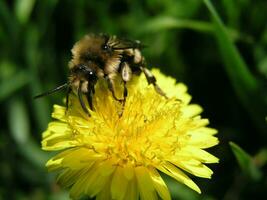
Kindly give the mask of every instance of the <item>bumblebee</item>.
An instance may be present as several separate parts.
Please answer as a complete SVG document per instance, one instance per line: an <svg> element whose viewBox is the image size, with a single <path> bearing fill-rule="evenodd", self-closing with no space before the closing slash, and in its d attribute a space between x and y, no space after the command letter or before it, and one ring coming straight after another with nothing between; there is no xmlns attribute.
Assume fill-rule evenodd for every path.
<svg viewBox="0 0 267 200"><path fill-rule="evenodd" d="M115 100L119 101L124 105L128 94L126 84L131 79L134 74L137 75L144 73L148 83L153 85L156 91L161 95L167 98L165 94L157 84L156 79L152 73L145 67L145 60L140 51L145 47L137 40L130 40L104 34L87 34L82 39L75 43L71 51L72 53L72 58L69 63L69 75L68 82L42 94L36 96L35 98L37 98L51 94L64 89L67 89L66 101L66 105L68 109L69 95L73 91L78 97L82 108L89 116L89 112L83 99L83 95L86 96L90 109L93 110L93 106L92 99L95 91L94 87L98 80L99 79L105 79L107 82L108 88ZM123 84L123 99L117 98L115 94L115 80L117 76L121 77Z"/></svg>

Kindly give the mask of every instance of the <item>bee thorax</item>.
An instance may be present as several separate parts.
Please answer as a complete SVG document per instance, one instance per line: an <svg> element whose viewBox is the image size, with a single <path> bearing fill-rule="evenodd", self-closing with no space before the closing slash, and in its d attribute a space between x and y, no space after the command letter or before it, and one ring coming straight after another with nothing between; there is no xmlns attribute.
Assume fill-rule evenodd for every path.
<svg viewBox="0 0 267 200"><path fill-rule="evenodd" d="M142 61L142 55L139 49L135 49L134 52L134 63L138 64L139 63Z"/></svg>

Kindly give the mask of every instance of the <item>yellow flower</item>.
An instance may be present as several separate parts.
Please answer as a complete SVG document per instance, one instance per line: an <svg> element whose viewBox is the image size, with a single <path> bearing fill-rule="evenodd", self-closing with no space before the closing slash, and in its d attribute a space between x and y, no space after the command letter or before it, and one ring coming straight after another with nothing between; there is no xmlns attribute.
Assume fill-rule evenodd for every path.
<svg viewBox="0 0 267 200"><path fill-rule="evenodd" d="M83 195L96 196L96 200L113 199L137 200L140 196L141 200L151 200L160 198L166 200L171 199L168 189L159 172L164 173L200 193L200 189L183 171L187 172L199 177L210 178L213 172L203 163L217 163L218 159L204 150L218 144L218 140L214 135L217 131L211 128L206 127L209 123L207 119L201 119L200 114L202 110L200 106L193 104L189 104L191 97L187 92L186 86L181 83L176 84L174 79L163 75L157 70L153 70L160 86L170 98L167 100L155 92L153 86L148 86L144 76L138 77L128 84L128 97L123 111L121 104L113 99L104 82L98 81L93 101L95 111L91 112L91 117L87 116L81 107L76 96L71 96L68 112L64 106L55 105L52 116L56 121L51 122L43 134L42 149L50 151L62 151L57 155L49 160L46 165L50 171L59 170L58 182L65 187L70 187L70 196L76 200ZM116 93L120 94L121 90L117 88Z"/></svg>

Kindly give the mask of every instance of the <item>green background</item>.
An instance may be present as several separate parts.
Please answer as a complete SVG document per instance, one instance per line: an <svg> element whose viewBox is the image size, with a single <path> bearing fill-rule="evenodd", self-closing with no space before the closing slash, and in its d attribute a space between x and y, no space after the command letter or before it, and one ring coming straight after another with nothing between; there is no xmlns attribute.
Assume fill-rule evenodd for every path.
<svg viewBox="0 0 267 200"><path fill-rule="evenodd" d="M86 33L98 33L103 32L141 41L149 47L143 51L150 69L154 67L188 85L190 94L194 97L192 102L200 104L204 109L202 116L210 119L210 126L219 130L220 145L208 150L221 159L220 163L209 165L214 172L211 180L192 177L202 190L201 195L166 177L173 199L183 199L187 200L202 199L208 200L219 199L229 200L234 199L258 199L267 196L267 147L267 128L266 124L267 108L267 4L266 0L228 0L212 1L213 5L207 0L113 0L109 1L93 0L26 0L6 1L0 0L0 126L0 199L52 199L68 199L68 193L55 184L55 174L48 174L44 166L46 161L53 155L40 150L41 133L45 130L49 121L53 103L62 104L63 92L34 101L33 96L65 82L68 74L67 64L71 57L70 49L74 43Z"/></svg>

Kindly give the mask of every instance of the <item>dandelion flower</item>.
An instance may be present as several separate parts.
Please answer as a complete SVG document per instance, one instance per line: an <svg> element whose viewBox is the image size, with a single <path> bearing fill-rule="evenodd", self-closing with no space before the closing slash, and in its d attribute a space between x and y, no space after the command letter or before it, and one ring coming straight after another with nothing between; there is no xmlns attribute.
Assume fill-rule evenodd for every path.
<svg viewBox="0 0 267 200"><path fill-rule="evenodd" d="M217 130L207 127L209 121L200 117L202 110L200 106L190 103L191 97L187 92L186 86L181 83L176 84L174 79L163 75L157 70L153 70L160 86L170 99L166 99L155 92L153 86L147 84L144 76L137 77L127 85L128 89L128 98L122 111L122 105L113 99L104 82L99 81L96 86L96 91L93 101L95 110L90 112L90 117L83 111L76 96L71 96L68 110L63 106L55 105L52 117L56 120L49 124L48 128L43 134L42 149L50 151L61 151L57 155L48 161L46 165L50 171L59 170L58 182L64 187L70 188L70 196L74 199L78 199L83 195L94 197L98 200L111 199L126 199L133 200L140 199L145 200L162 199L167 200L171 199L168 189L160 174L164 173L189 187L199 193L201 192L198 186L188 177L187 173L204 178L210 178L213 172L204 164L209 163L217 163L218 159L204 150L219 143L215 135ZM115 91L120 94L120 88Z"/></svg>

